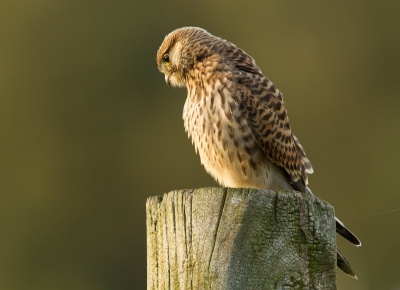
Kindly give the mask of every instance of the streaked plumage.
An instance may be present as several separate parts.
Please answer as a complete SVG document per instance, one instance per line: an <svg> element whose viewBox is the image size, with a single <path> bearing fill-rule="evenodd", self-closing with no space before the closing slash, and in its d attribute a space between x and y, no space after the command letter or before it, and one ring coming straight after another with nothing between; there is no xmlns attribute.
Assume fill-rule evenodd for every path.
<svg viewBox="0 0 400 290"><path fill-rule="evenodd" d="M183 27L167 35L157 53L157 62L159 70L164 73L167 84L180 87L187 86L188 94L183 113L184 125L206 170L221 184L228 187L247 187L278 190L295 190L312 193L307 187L309 174L313 173L313 168L296 136L291 131L285 105L280 92L271 81L266 78L250 56L230 42L214 36L202 29L193 27ZM361 245L358 239L337 219L337 232L356 245ZM356 276L338 249L338 266L351 276Z"/></svg>

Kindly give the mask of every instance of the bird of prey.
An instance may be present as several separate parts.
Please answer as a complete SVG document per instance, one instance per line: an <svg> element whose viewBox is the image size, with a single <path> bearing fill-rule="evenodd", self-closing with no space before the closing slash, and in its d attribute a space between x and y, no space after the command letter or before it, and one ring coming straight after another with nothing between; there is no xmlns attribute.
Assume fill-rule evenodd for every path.
<svg viewBox="0 0 400 290"><path fill-rule="evenodd" d="M300 142L292 132L282 94L269 79L264 76L252 57L244 51L228 41L212 35L203 29L195 27L183 27L172 32L166 36L157 53L157 64L160 71L165 74L165 80L168 85L187 88L188 93L183 112L184 126L207 172L213 176L217 182L226 187L245 187L275 190L295 190L312 194L308 186L308 174L313 173L313 168ZM361 242L336 217L336 231L354 245L360 246ZM348 275L357 278L348 262L338 249L337 254L337 265Z"/></svg>

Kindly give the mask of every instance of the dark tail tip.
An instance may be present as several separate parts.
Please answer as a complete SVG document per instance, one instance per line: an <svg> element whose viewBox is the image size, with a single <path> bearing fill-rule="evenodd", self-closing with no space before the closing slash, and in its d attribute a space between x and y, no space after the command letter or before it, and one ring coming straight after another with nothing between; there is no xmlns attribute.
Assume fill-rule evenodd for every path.
<svg viewBox="0 0 400 290"><path fill-rule="evenodd" d="M361 242L351 231L347 229L341 221L337 218L336 219L336 232L347 240L351 243L356 246L361 246Z"/></svg>
<svg viewBox="0 0 400 290"><path fill-rule="evenodd" d="M356 275L352 269L349 263L345 258L338 248L337 249L337 266L345 273L351 277L354 278L358 280L357 276Z"/></svg>

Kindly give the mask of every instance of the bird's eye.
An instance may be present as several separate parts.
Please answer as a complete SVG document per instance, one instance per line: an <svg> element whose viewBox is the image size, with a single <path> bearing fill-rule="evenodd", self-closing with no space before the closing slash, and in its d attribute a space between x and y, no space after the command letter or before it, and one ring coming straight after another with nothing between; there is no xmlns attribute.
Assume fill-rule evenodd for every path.
<svg viewBox="0 0 400 290"><path fill-rule="evenodd" d="M168 54L164 54L163 57L163 61L165 65L169 65L170 59Z"/></svg>

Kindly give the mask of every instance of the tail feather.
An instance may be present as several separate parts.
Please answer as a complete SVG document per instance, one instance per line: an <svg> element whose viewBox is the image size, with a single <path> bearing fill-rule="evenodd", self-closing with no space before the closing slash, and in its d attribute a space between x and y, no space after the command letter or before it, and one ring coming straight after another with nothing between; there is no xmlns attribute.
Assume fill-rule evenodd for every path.
<svg viewBox="0 0 400 290"><path fill-rule="evenodd" d="M335 216L336 222L336 232L347 240L354 245L358 247L359 246L361 246L361 242L351 231L347 229L341 221L336 217Z"/></svg>
<svg viewBox="0 0 400 290"><path fill-rule="evenodd" d="M337 249L337 265L342 271L348 275L353 278L358 279L356 275L352 269L349 262L348 262L339 249L338 247Z"/></svg>

